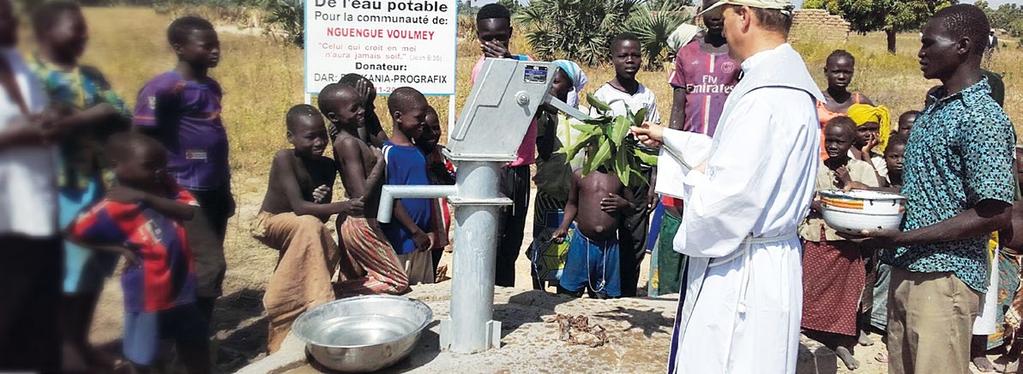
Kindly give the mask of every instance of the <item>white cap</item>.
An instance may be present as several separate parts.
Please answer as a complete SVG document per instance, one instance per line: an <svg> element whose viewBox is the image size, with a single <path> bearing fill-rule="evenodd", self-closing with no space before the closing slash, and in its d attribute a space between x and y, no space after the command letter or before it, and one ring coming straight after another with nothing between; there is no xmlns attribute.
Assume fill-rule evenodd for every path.
<svg viewBox="0 0 1023 374"><path fill-rule="evenodd" d="M794 7L791 1L785 0L721 0L700 12L697 16L701 16L709 11L724 5L732 5L747 6L755 8L780 10L785 14L791 16Z"/></svg>

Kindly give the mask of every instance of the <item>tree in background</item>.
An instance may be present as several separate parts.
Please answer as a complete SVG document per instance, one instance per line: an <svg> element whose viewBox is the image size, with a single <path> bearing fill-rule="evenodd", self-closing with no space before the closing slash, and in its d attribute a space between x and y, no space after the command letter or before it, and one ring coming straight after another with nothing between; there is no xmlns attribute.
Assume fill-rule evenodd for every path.
<svg viewBox="0 0 1023 374"><path fill-rule="evenodd" d="M638 0L533 0L515 16L516 20L527 29L526 38L538 58L545 60L564 58L593 66L608 60L610 41L619 33L625 31L628 19Z"/></svg>
<svg viewBox="0 0 1023 374"><path fill-rule="evenodd" d="M809 0L803 4L805 8L825 9L841 16L850 22L852 30L861 33L877 31L885 31L887 38L887 50L892 53L896 53L896 36L898 32L917 31L937 10L956 4L958 0Z"/></svg>
<svg viewBox="0 0 1023 374"><path fill-rule="evenodd" d="M1023 6L1016 4L1010 4L1008 3L1000 5L997 9L990 8L988 1L979 0L974 4L983 10L988 17L993 28L1006 30L1011 35L1016 38L1023 36Z"/></svg>
<svg viewBox="0 0 1023 374"><path fill-rule="evenodd" d="M610 54L610 41L621 32L633 32L640 38L648 69L659 69L666 56L667 38L678 25L691 19L690 15L683 10L685 1L657 0L533 0L516 14L515 19L526 30L526 38L538 58L545 60L560 58L570 59L586 65L593 66L607 62Z"/></svg>
<svg viewBox="0 0 1023 374"><path fill-rule="evenodd" d="M521 6L518 0L499 0L497 3L507 8L513 15L517 13L521 8Z"/></svg>
<svg viewBox="0 0 1023 374"><path fill-rule="evenodd" d="M289 41L300 47L304 47L304 4L303 0L272 0L267 6L266 22L280 30Z"/></svg>
<svg viewBox="0 0 1023 374"><path fill-rule="evenodd" d="M671 51L668 45L668 40L672 32L683 23L691 22L692 16L684 10L683 2L661 1L658 3L652 2L644 5L644 9L637 12L630 21L629 28L640 40L646 63L646 70L663 70L663 62L667 60Z"/></svg>

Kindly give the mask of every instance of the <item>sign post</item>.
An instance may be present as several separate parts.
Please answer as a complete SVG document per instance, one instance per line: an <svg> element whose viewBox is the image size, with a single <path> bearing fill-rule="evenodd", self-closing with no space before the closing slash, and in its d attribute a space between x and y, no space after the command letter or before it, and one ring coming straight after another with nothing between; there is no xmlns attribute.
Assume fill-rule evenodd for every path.
<svg viewBox="0 0 1023 374"><path fill-rule="evenodd" d="M457 41L457 0L305 0L305 95L315 95L328 84L336 82L345 74L358 73L373 82L379 94L386 95L398 87L409 86L429 96L450 96L449 107L453 107L456 83ZM455 110L449 110L449 123L453 122Z"/></svg>

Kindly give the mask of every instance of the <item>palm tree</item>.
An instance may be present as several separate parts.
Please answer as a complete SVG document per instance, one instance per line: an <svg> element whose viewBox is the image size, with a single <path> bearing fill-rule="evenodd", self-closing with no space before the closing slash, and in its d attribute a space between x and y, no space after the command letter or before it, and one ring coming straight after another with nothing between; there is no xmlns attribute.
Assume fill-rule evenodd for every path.
<svg viewBox="0 0 1023 374"><path fill-rule="evenodd" d="M666 51L669 51L668 40L672 32L680 25L692 21L692 16L684 10L684 6L676 2L666 1L650 1L639 8L631 20L629 28L639 37L645 56L647 70L661 70L666 59Z"/></svg>

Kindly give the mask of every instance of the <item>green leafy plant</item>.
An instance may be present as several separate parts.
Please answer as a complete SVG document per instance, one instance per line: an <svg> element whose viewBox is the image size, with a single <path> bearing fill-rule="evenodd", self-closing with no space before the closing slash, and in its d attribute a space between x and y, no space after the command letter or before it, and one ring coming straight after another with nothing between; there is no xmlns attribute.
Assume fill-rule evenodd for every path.
<svg viewBox="0 0 1023 374"><path fill-rule="evenodd" d="M513 16L526 31L526 38L537 58L544 60L552 60L558 58L568 59L594 67L609 60L610 42L617 34L626 30L631 13L640 0L533 0Z"/></svg>
<svg viewBox="0 0 1023 374"><path fill-rule="evenodd" d="M644 55L645 68L649 71L658 71L663 69L663 64L674 52L668 46L668 41L672 32L683 23L691 22L692 18L683 5L667 2L659 4L649 2L639 8L633 15L629 25L630 30L639 37Z"/></svg>
<svg viewBox="0 0 1023 374"><path fill-rule="evenodd" d="M304 5L302 0L277 0L271 2L267 5L268 11L266 18L266 22L279 30L291 42L300 47L304 46Z"/></svg>
<svg viewBox="0 0 1023 374"><path fill-rule="evenodd" d="M645 107L636 112L627 109L629 115L612 116L610 105L590 95L586 97L589 104L598 115L594 118L572 126L582 134L576 143L565 146L557 152L565 154L568 160L573 160L581 151L586 155L581 172L584 177L594 170L604 169L617 176L625 186L635 186L650 183L641 171L642 164L656 165L658 156L641 147L638 141L630 135L630 127L642 125L648 112Z"/></svg>

